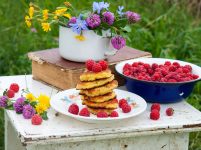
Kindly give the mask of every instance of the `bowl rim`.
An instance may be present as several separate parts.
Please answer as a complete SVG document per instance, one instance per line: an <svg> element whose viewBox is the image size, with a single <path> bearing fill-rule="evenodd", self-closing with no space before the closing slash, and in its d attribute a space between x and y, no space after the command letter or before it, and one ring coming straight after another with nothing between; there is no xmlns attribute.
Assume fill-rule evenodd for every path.
<svg viewBox="0 0 201 150"><path fill-rule="evenodd" d="M165 61L172 61L185 63L195 67L199 67L201 72L201 67L197 65L187 62L179 60L172 59L162 58L135 58L133 59L122 61L116 64L115 67L116 72L122 76L127 79L136 81L141 82L155 84L170 85L180 85L184 84L197 82L201 80L201 76L199 74L199 78L194 80L182 82L159 82L149 81L143 80L139 80L135 78L132 78L123 74L124 73L119 72L117 68L119 65L124 64L128 62L133 61L133 62L137 60L144 62L142 61L148 59L152 60L150 59L157 60L161 60L163 59Z"/></svg>

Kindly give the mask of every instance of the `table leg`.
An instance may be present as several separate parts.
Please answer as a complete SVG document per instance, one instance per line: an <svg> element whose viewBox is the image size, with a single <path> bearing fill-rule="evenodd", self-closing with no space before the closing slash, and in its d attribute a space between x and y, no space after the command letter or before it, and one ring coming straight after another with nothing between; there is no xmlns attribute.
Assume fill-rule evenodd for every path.
<svg viewBox="0 0 201 150"><path fill-rule="evenodd" d="M24 148L21 143L19 138L18 138L17 134L9 120L5 112L5 132L4 130L5 134L5 150L25 150L25 146Z"/></svg>

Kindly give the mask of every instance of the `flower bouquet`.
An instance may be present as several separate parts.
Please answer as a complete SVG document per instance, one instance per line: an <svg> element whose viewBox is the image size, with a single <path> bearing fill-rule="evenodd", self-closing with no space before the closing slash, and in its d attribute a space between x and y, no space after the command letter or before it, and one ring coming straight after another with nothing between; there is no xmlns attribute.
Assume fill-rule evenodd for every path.
<svg viewBox="0 0 201 150"><path fill-rule="evenodd" d="M25 17L25 21L28 27L30 27L35 19L40 22L43 30L46 32L51 31L52 24L59 24L60 28L59 35L59 51L61 56L66 59L74 61L83 62L89 59L99 60L105 58L105 55L113 55L119 50L123 48L126 44L126 40L128 37L127 33L131 31L131 26L138 22L140 19L140 15L134 12L130 11L124 11L124 6L119 6L115 12L111 12L109 9L110 4L105 2L93 2L92 11L86 10L82 11L77 18L73 13L74 9L69 2L64 2L64 6L58 7L53 11L49 11L48 9L42 9L31 2L28 13Z"/></svg>

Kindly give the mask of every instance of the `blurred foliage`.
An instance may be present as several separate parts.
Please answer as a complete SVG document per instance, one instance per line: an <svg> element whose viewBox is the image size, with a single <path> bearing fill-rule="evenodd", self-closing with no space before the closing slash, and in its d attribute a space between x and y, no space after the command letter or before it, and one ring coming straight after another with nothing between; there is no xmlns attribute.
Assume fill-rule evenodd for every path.
<svg viewBox="0 0 201 150"><path fill-rule="evenodd" d="M142 21L133 27L132 31L129 35L131 41L126 44L138 49L148 51L152 53L154 57L160 57L177 59L191 62L201 66L201 19L199 18L200 4L199 0L143 0L138 1L114 0L107 1L111 4L112 9L116 9L118 5L124 5L126 10L131 10L140 13L142 17ZM35 28L27 29L24 23L24 16L29 4L30 0L13 0L11 1L1 0L0 7L0 33L1 37L0 44L0 75L31 74L31 64L27 57L27 52L57 47L58 47L58 27L55 25L51 32L45 33L42 31L40 26L36 25ZM188 98L188 102L201 111L201 85L199 82L196 86L192 95ZM201 138L200 132L191 134L190 143L190 150L200 150L201 146L200 142ZM76 9L74 13L78 15L81 9L83 9L91 7L92 0L85 1L85 0L74 1L70 1ZM42 7L53 9L57 6L63 3L64 0L51 1L49 0L35 0L34 2L38 3ZM0 132L0 146L3 146L3 129ZM0 117L0 125L3 126L3 116Z"/></svg>

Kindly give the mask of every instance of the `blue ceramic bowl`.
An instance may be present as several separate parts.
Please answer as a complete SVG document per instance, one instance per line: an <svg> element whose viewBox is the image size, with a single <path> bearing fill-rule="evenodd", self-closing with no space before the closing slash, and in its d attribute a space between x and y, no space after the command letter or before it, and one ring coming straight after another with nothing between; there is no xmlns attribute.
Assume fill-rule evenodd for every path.
<svg viewBox="0 0 201 150"><path fill-rule="evenodd" d="M196 82L200 80L201 80L201 67L197 66L193 64L177 60L166 59L160 58L137 58L139 59L127 60L129 61L124 61L116 65L115 68L118 73L126 79L126 86L127 90L134 93L139 95L144 98L147 102L158 103L171 103L180 101L190 95ZM190 65L192 68L192 72L197 75L199 75L199 78L195 80L191 81L182 82L174 83L166 83L149 81L145 81L132 78L128 77L123 74L123 66L127 63L131 64L134 62L139 62L139 61L150 64L156 63L159 64L163 64L166 62L164 61L177 62L179 63L183 66L184 65Z"/></svg>

